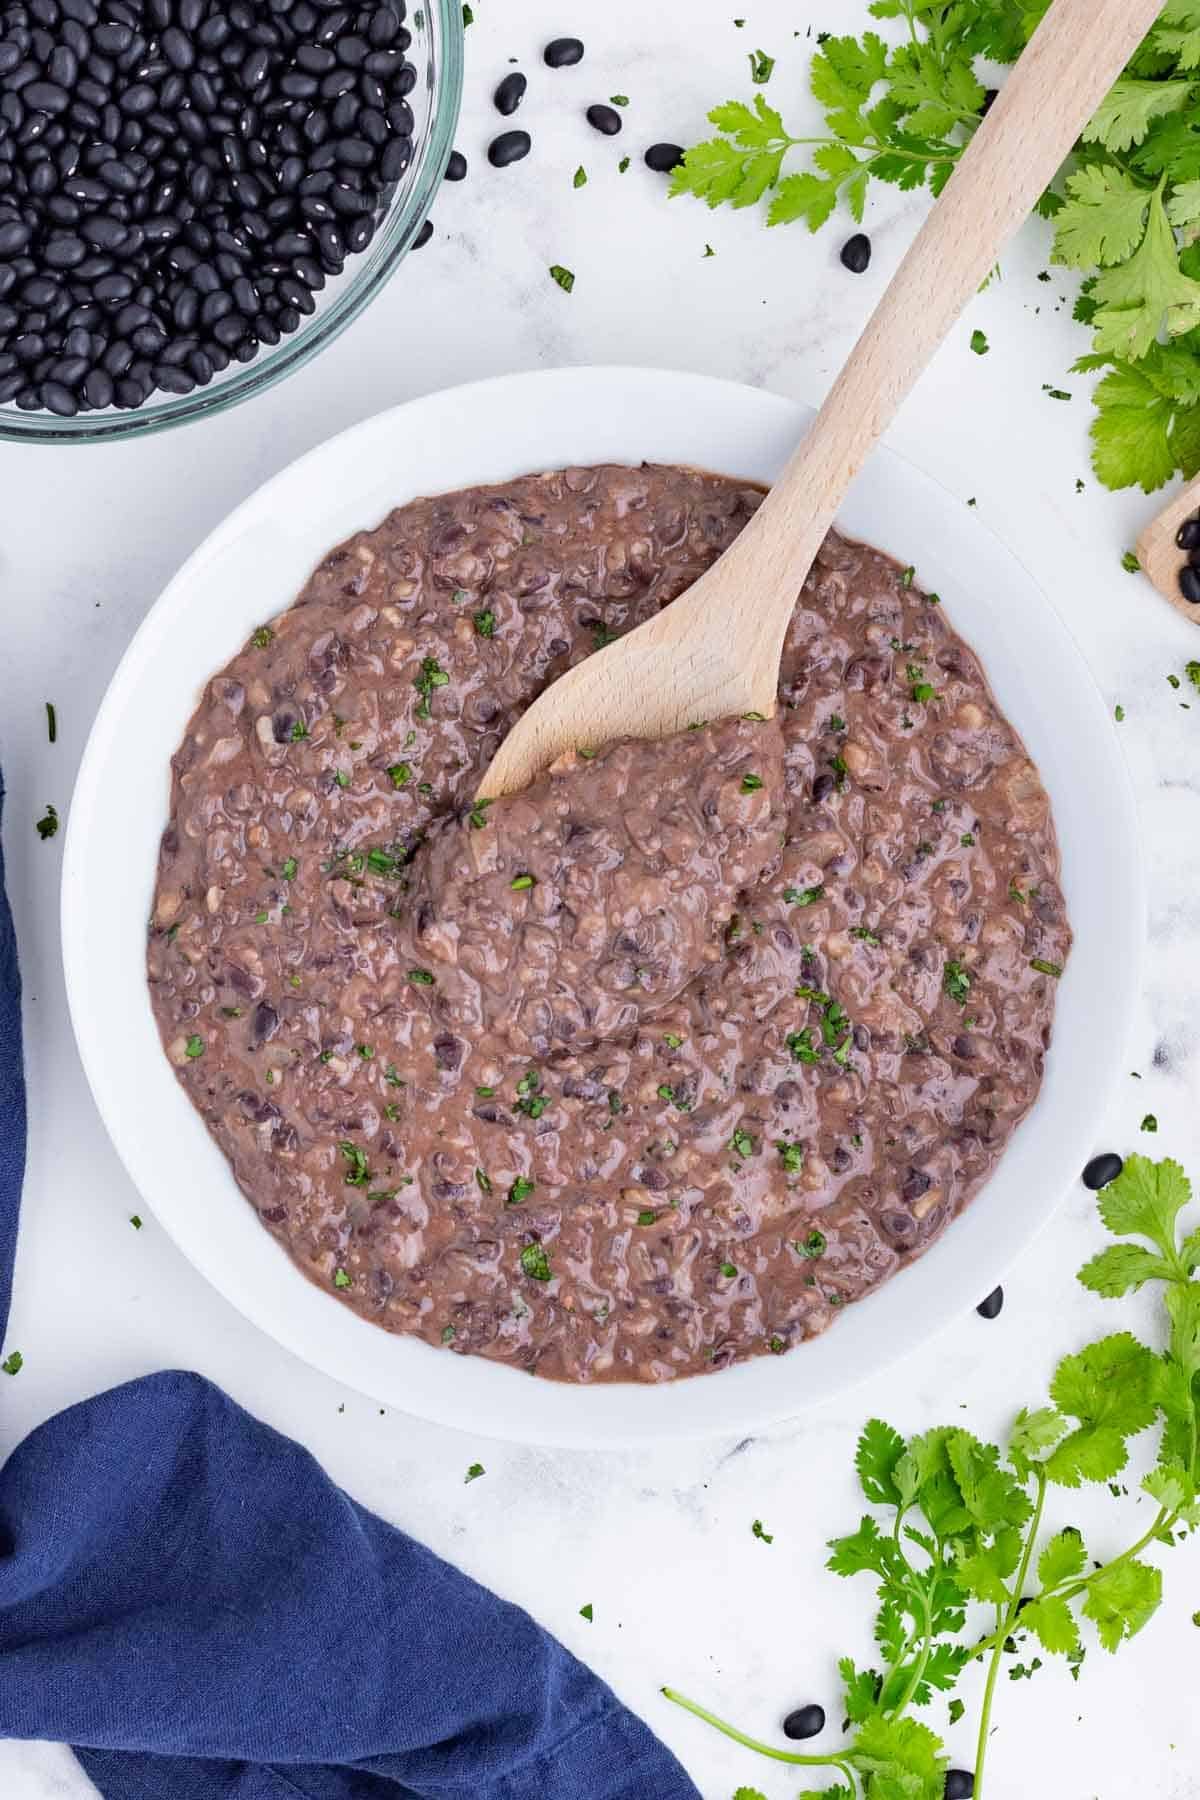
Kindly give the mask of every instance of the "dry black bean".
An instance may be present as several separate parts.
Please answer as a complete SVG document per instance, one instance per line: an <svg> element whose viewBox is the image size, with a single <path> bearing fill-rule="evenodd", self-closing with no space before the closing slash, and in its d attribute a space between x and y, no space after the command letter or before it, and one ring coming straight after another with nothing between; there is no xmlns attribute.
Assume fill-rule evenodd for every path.
<svg viewBox="0 0 1200 1800"><path fill-rule="evenodd" d="M426 219L413 240L412 247L415 250L422 248L430 241L434 232L434 227L431 219Z"/></svg>
<svg viewBox="0 0 1200 1800"><path fill-rule="evenodd" d="M869 265L872 253L871 241L865 233L856 233L847 240L840 251L840 261L851 272L858 274L864 273Z"/></svg>
<svg viewBox="0 0 1200 1800"><path fill-rule="evenodd" d="M445 172L445 179L451 181L460 181L464 179L468 171L467 159L459 151L455 150L450 153Z"/></svg>
<svg viewBox="0 0 1200 1800"><path fill-rule="evenodd" d="M503 78L496 89L493 98L496 109L504 116L511 116L518 108L527 90L527 77L522 73L514 71Z"/></svg>
<svg viewBox="0 0 1200 1800"><path fill-rule="evenodd" d="M665 142L652 145L645 153L644 160L647 166L656 172L667 173L673 170L683 161L684 153L682 146Z"/></svg>
<svg viewBox="0 0 1200 1800"><path fill-rule="evenodd" d="M1200 606L1200 570L1189 564L1184 566L1179 575L1179 587L1183 597L1191 604Z"/></svg>
<svg viewBox="0 0 1200 1800"><path fill-rule="evenodd" d="M587 107L586 116L589 125L606 136L614 136L622 130L621 116L615 108L607 104L597 103Z"/></svg>
<svg viewBox="0 0 1200 1800"><path fill-rule="evenodd" d="M986 1320L994 1320L1002 1310L1004 1302L1003 1288L998 1286L981 1302L977 1305L976 1310L979 1315Z"/></svg>
<svg viewBox="0 0 1200 1800"><path fill-rule="evenodd" d="M1189 551L1200 547L1200 518L1191 518L1184 521L1176 535L1176 544L1181 549Z"/></svg>
<svg viewBox="0 0 1200 1800"><path fill-rule="evenodd" d="M584 44L579 38L563 37L552 40L545 48L543 55L545 65L555 69L576 65L584 58Z"/></svg>
<svg viewBox="0 0 1200 1800"><path fill-rule="evenodd" d="M489 163L498 168L506 167L522 159L529 154L531 147L531 139L529 134L522 130L512 130L499 134L489 145L487 153Z"/></svg>

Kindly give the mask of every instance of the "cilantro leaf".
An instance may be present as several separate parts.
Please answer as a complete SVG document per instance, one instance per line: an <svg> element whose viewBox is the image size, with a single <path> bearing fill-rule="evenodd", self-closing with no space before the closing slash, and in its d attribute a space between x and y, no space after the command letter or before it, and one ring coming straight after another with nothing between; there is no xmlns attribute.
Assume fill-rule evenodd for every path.
<svg viewBox="0 0 1200 1800"><path fill-rule="evenodd" d="M1048 1541L1040 1554L1037 1565L1038 1578L1044 1588L1056 1587L1081 1574L1086 1564L1086 1552L1080 1532L1068 1529L1059 1533Z"/></svg>
<svg viewBox="0 0 1200 1800"><path fill-rule="evenodd" d="M1170 1158L1154 1162L1139 1153L1127 1158L1119 1175L1100 1192L1098 1203L1102 1222L1114 1236L1140 1236L1148 1238L1167 1254L1175 1249L1177 1215L1191 1199L1191 1185L1181 1166Z"/></svg>
<svg viewBox="0 0 1200 1800"><path fill-rule="evenodd" d="M1078 1627L1066 1600L1059 1596L1049 1596L1033 1600L1023 1608L1020 1617L1021 1626L1035 1635L1043 1648L1052 1653L1069 1654L1078 1650L1080 1641Z"/></svg>
<svg viewBox="0 0 1200 1800"><path fill-rule="evenodd" d="M1179 467L1190 478L1200 467L1200 407L1163 392L1151 376L1151 361L1162 349L1161 345L1139 364L1118 361L1100 383L1094 395L1097 412L1090 429L1093 448L1093 465L1099 478L1110 488L1140 486L1147 494L1164 485Z"/></svg>
<svg viewBox="0 0 1200 1800"><path fill-rule="evenodd" d="M857 1724L872 1716L879 1708L880 1679L877 1673L870 1669L859 1670L851 1658L843 1656L837 1664L843 1683L843 1709L848 1720Z"/></svg>
<svg viewBox="0 0 1200 1800"><path fill-rule="evenodd" d="M1117 1244L1111 1246L1090 1260L1078 1273L1077 1278L1083 1286L1106 1297L1114 1298L1139 1289L1148 1280L1169 1276L1170 1272L1162 1257L1133 1244Z"/></svg>
<svg viewBox="0 0 1200 1800"><path fill-rule="evenodd" d="M1100 143L1109 151L1122 152L1143 141L1155 120L1187 106L1195 84L1186 80L1164 81L1144 81L1122 76L1113 86L1082 133L1084 143Z"/></svg>
<svg viewBox="0 0 1200 1800"><path fill-rule="evenodd" d="M901 1495L894 1478L896 1467L905 1449L904 1439L889 1425L876 1419L869 1421L860 1436L856 1450L855 1463L863 1493L869 1502L886 1505L901 1505Z"/></svg>
<svg viewBox="0 0 1200 1800"><path fill-rule="evenodd" d="M1120 166L1097 162L1066 178L1067 199L1058 214L1051 261L1076 268L1104 267L1122 261L1132 253L1144 236L1146 214L1151 195Z"/></svg>
<svg viewBox="0 0 1200 1800"><path fill-rule="evenodd" d="M1085 1615L1096 1624L1102 1647L1114 1652L1125 1638L1134 1636L1148 1621L1161 1602L1162 1576L1158 1568L1137 1560L1113 1563L1099 1570L1089 1583L1082 1609Z"/></svg>
<svg viewBox="0 0 1200 1800"><path fill-rule="evenodd" d="M1139 248L1120 264L1107 268L1096 279L1092 294L1097 307L1094 319L1096 350L1136 359L1146 355L1165 325L1173 335L1200 324L1200 283L1187 277L1180 268L1178 248L1160 195L1151 196L1147 226Z"/></svg>
<svg viewBox="0 0 1200 1800"><path fill-rule="evenodd" d="M1051 1384L1051 1397L1062 1413L1080 1422L1050 1453L1045 1465L1050 1480L1064 1486L1077 1487L1081 1481L1104 1481L1119 1473L1127 1461L1126 1439L1151 1425L1157 1412L1155 1357L1129 1333L1118 1332L1061 1361Z"/></svg>

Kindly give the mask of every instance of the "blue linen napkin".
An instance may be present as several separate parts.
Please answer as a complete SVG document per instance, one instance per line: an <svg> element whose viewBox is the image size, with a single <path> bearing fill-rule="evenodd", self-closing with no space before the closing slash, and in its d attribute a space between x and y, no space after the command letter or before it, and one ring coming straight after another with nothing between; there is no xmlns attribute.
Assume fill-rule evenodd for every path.
<svg viewBox="0 0 1200 1800"><path fill-rule="evenodd" d="M69 1409L33 1432L0 1469L0 1736L69 1742L106 1800L665 1800L700 1800L676 1759L607 1687L528 1617L352 1501L299 1445L258 1422L198 1374L172 1371L141 1378ZM19 972L0 849L0 1344L7 1320L25 1144Z"/></svg>

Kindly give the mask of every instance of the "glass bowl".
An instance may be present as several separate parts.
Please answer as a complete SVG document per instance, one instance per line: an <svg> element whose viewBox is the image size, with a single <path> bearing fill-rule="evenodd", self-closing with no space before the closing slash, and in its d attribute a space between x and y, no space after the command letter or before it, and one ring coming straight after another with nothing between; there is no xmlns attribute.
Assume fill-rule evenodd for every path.
<svg viewBox="0 0 1200 1800"><path fill-rule="evenodd" d="M389 280L423 225L443 178L460 112L463 64L463 26L460 0L423 0L406 21L414 34L408 55L417 69L417 83L408 97L415 116L413 158L397 186L366 252L348 259L344 271L315 296L317 309L275 347L263 347L250 365L234 363L204 386L184 395L157 393L136 410L109 408L65 418L46 412L25 412L10 402L0 404L0 440L53 444L118 440L159 431L218 413L271 386L312 359L358 316Z"/></svg>

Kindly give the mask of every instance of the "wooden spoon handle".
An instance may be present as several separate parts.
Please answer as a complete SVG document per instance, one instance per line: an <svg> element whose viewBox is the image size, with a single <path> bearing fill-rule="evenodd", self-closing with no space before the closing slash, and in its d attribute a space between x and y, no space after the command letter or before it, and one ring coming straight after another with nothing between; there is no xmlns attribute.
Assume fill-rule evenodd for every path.
<svg viewBox="0 0 1200 1800"><path fill-rule="evenodd" d="M753 593L763 597L762 648L783 638L797 592L853 478L943 340L995 264L998 252L1026 217L1065 159L1072 144L1160 11L1161 0L1055 0L963 155L943 194L907 253L808 433L752 521L726 556L748 555L754 567Z"/></svg>

